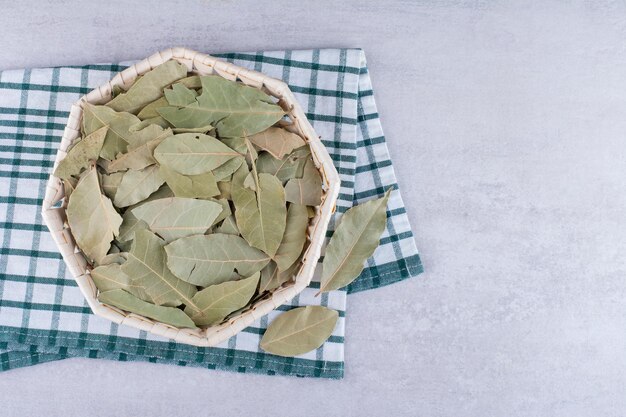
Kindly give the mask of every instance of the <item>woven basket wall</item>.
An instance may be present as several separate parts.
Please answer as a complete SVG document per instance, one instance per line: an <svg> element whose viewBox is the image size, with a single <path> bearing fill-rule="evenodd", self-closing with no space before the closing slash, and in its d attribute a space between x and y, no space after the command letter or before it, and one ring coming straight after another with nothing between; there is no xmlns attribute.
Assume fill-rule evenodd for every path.
<svg viewBox="0 0 626 417"><path fill-rule="evenodd" d="M322 176L324 189L322 203L311 222L307 232L310 243L304 254L302 266L294 281L285 284L270 295L258 301L248 310L222 324L204 329L181 329L101 303L97 299L98 291L90 275L91 266L77 247L67 222L66 213L67 202L64 198L64 190L60 179L51 174L48 182L42 209L43 218L51 233L68 268L95 314L120 324L124 324L184 343L197 346L213 346L231 337L274 309L290 300L309 285L315 269L330 219L334 209L340 186L339 176L327 151L312 127L294 96L285 83L255 71L249 70L185 48L172 48L157 53L117 74L112 80L88 93L72 106L68 121L57 153L53 171L66 154L67 149L79 136L84 103L103 104L110 100L113 86L128 87L140 75L169 60L176 60L187 66L189 72L201 75L217 75L232 81L239 81L249 86L260 89L278 99L278 103L286 112L291 122L288 128L297 133L310 145L314 161Z"/></svg>

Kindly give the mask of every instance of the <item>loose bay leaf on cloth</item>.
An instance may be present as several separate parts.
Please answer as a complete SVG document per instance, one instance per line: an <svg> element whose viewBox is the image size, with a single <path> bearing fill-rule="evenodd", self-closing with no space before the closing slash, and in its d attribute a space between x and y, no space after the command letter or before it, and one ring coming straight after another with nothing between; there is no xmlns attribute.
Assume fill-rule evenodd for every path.
<svg viewBox="0 0 626 417"><path fill-rule="evenodd" d="M262 349L270 353L281 356L294 356L306 353L319 347L331 336L338 319L338 312L322 306L307 306L293 309L280 315L270 323L260 343Z"/></svg>
<svg viewBox="0 0 626 417"><path fill-rule="evenodd" d="M140 230L135 232L135 238L127 260L122 266L122 271L131 277L133 283L140 286L145 290L147 301L160 305L175 307L182 304L193 305L191 299L197 291L196 287L178 278L167 268L164 248L165 242L148 230Z"/></svg>
<svg viewBox="0 0 626 417"><path fill-rule="evenodd" d="M214 169L240 154L227 146L215 138L204 134L183 133L167 137L155 150L154 155L161 165L165 165L174 170L182 174L189 175L198 175Z"/></svg>
<svg viewBox="0 0 626 417"><path fill-rule="evenodd" d="M117 207L126 207L142 201L148 197L154 192L165 182L159 173L159 169L157 165L151 165L139 171L133 170L126 171L116 192L114 202Z"/></svg>
<svg viewBox="0 0 626 417"><path fill-rule="evenodd" d="M219 323L232 312L244 307L251 299L256 289L259 279L260 274L258 272L243 280L225 282L216 285L212 285L198 292L193 298L196 307L187 306L184 311L193 321L196 325L201 326L211 325Z"/></svg>
<svg viewBox="0 0 626 417"><path fill-rule="evenodd" d="M82 170L88 167L90 161L96 161L99 155L105 139L108 129L108 125L103 127L86 136L73 146L68 152L64 159L61 160L54 173L54 175L62 179L67 179L72 176L78 175Z"/></svg>
<svg viewBox="0 0 626 417"><path fill-rule="evenodd" d="M286 211L285 194L281 183L277 178L268 174L259 174L258 179L258 188L256 192L244 187L243 182L248 175L246 166L242 165L233 178L231 193L235 209L235 216L241 234L251 246L260 249L269 255L274 256L282 240L286 224Z"/></svg>
<svg viewBox="0 0 626 417"><path fill-rule="evenodd" d="M300 257L306 240L306 233L309 221L307 207L293 203L288 207L285 232L280 245L273 259L276 263L280 271L286 270Z"/></svg>
<svg viewBox="0 0 626 417"><path fill-rule="evenodd" d="M248 137L249 140L256 146L266 151L279 160L285 155L290 153L295 149L303 146L307 143L298 135L281 128L275 127L271 127L263 131Z"/></svg>
<svg viewBox="0 0 626 417"><path fill-rule="evenodd" d="M357 278L363 269L365 261L371 256L379 245L380 237L385 229L387 216L386 208L392 189L390 188L382 198L368 201L357 206L352 207L344 213L326 248L323 263L323 269L320 287L320 292L326 292L344 287Z"/></svg>
<svg viewBox="0 0 626 417"><path fill-rule="evenodd" d="M309 159L304 166L303 177L289 180L285 187L286 200L293 203L309 206L317 206L321 204L322 188L322 181L321 176L312 159Z"/></svg>
<svg viewBox="0 0 626 417"><path fill-rule="evenodd" d="M209 286L230 280L235 269L241 276L249 276L261 270L271 260L266 254L248 245L246 241L239 236L223 234L210 234L208 235L197 235L179 239L169 244L165 248L167 255L167 264L169 268L176 276L185 281L200 286Z"/></svg>
<svg viewBox="0 0 626 417"><path fill-rule="evenodd" d="M207 198L216 196L220 194L214 174L210 171L196 175L183 175L171 169L165 165L160 165L160 172L161 175L177 197L202 198Z"/></svg>
<svg viewBox="0 0 626 417"><path fill-rule="evenodd" d="M97 262L107 254L111 242L118 234L122 219L113 206L110 199L101 193L96 166L92 166L89 171L85 173L70 196L67 209L67 215L72 234L78 245L88 258Z"/></svg>
<svg viewBox="0 0 626 417"><path fill-rule="evenodd" d="M159 199L144 204L132 210L133 215L147 224L151 231L157 234L167 242L170 242L180 238L197 234L202 234L209 229L218 215L222 212L222 208L221 204L212 201L189 198L171 197L172 198Z"/></svg>
<svg viewBox="0 0 626 417"><path fill-rule="evenodd" d="M144 74L141 78L135 81L128 91L117 96L107 103L106 105L114 110L121 112L124 111L136 114L141 109L155 100L159 99L163 94L163 89L167 86L179 79L184 78L187 74L187 67L174 60L169 60Z"/></svg>
<svg viewBox="0 0 626 417"><path fill-rule="evenodd" d="M272 101L271 97L259 90L240 83L236 83L217 76L201 76L202 94L197 97L193 103L185 106L171 106L158 109L159 114L174 126L183 128L202 126L209 124L215 126L220 137L228 138L237 137L242 137L246 134L251 135L264 130L273 125L285 115L284 111Z"/></svg>
<svg viewBox="0 0 626 417"><path fill-rule="evenodd" d="M194 328L196 327L192 320L180 309L173 307L158 306L144 301L121 289L106 291L99 294L98 299L100 302L143 316L148 317L160 322L179 328Z"/></svg>

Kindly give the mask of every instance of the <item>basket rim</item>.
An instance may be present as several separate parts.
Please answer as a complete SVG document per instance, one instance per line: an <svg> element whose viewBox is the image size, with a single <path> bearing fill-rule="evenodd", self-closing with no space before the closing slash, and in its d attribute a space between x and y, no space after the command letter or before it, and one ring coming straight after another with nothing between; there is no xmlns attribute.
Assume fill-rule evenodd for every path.
<svg viewBox="0 0 626 417"><path fill-rule="evenodd" d="M319 258L327 229L336 204L340 188L340 179L331 157L286 83L256 71L248 69L190 49L177 47L158 52L138 62L115 75L111 80L89 92L72 105L70 113L47 185L42 207L42 216L71 274L95 315L186 344L205 347L214 346L228 339L278 307L292 299L309 285ZM309 225L308 236L310 243L304 254L301 268L294 281L274 291L270 297L260 299L249 309L221 324L205 328L191 329L177 328L137 314L127 312L100 302L97 298L98 291L91 277L88 262L75 243L65 217L65 201L61 207L54 206L64 198L64 191L61 180L53 174L60 161L67 155L66 151L75 138L80 137L80 125L82 118L82 109L85 103L103 104L111 100L113 86L128 86L140 75L169 60L176 60L187 66L188 71L204 75L216 75L260 89L278 99L279 104L287 111L293 126L309 145L316 166L321 173L325 190L322 201Z"/></svg>

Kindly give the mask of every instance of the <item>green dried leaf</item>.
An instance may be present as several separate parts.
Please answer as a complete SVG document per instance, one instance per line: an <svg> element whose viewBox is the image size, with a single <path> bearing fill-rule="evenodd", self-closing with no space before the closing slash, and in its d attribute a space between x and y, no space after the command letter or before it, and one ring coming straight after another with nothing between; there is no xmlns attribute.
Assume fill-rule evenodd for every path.
<svg viewBox="0 0 626 417"><path fill-rule="evenodd" d="M282 159L277 159L267 152L260 153L257 162L257 169L259 173L267 173L275 176L281 181L285 181L302 176L304 166L310 154L310 147L307 145L298 149Z"/></svg>
<svg viewBox="0 0 626 417"><path fill-rule="evenodd" d="M130 132L134 132L142 130L152 125L156 125L161 127L164 129L170 128L171 126L166 120L159 116L157 117L149 118L141 121L141 122L130 127Z"/></svg>
<svg viewBox="0 0 626 417"><path fill-rule="evenodd" d="M279 271L275 262L270 262L261 272L261 277L258 294L268 291L272 291L276 289L293 278L300 266L300 262L296 262L290 266L286 271Z"/></svg>
<svg viewBox="0 0 626 417"><path fill-rule="evenodd" d="M221 198L222 199L210 198L209 197L208 201L212 201L217 203L221 205L222 207L222 211L214 221L212 225L213 226L225 219L232 214L228 200Z"/></svg>
<svg viewBox="0 0 626 417"><path fill-rule="evenodd" d="M320 347L331 335L336 325L338 318L338 312L322 306L308 306L293 309L280 315L270 323L260 343L261 349L276 355L289 357L303 354Z"/></svg>
<svg viewBox="0 0 626 417"><path fill-rule="evenodd" d="M299 257L306 241L306 233L309 220L306 206L291 204L287 212L287 218L285 231L280 245L273 259L277 263L279 271L284 271L290 267Z"/></svg>
<svg viewBox="0 0 626 417"><path fill-rule="evenodd" d="M106 136L105 141L100 153L100 156L108 160L113 160L120 153L126 152L128 146L133 147L137 147L163 134L163 128L157 125L152 124L141 130L135 130L136 126L141 123L140 119L130 113L120 112L116 112L106 106L96 106L85 102L83 116L83 128L85 135L88 135L104 126L109 126Z"/></svg>
<svg viewBox="0 0 626 417"><path fill-rule="evenodd" d="M200 76L194 75L181 79L176 83L183 85L188 88L197 89L202 87Z"/></svg>
<svg viewBox="0 0 626 417"><path fill-rule="evenodd" d="M229 280L236 269L240 275L249 276L259 271L269 262L270 258L262 252L248 245L245 240L238 236L222 234L212 234L186 237L175 241L166 246L167 262L170 269L174 274L183 280L199 286L207 286L217 284Z"/></svg>
<svg viewBox="0 0 626 417"><path fill-rule="evenodd" d="M297 179L293 179L289 180L285 187L286 200L292 203L309 206L317 206L321 204L322 188L322 181L321 176L314 164L313 160L308 160L304 168L303 178Z"/></svg>
<svg viewBox="0 0 626 417"><path fill-rule="evenodd" d="M144 301L121 289L116 289L100 293L98 297L99 301L132 313L151 318L157 321L179 328L195 328L193 321L181 310L177 308L160 306L149 303Z"/></svg>
<svg viewBox="0 0 626 417"><path fill-rule="evenodd" d="M122 215L123 221L121 225L118 240L120 242L126 242L130 241L134 239L135 232L139 230L147 230L149 227L147 223L139 219L133 214L131 209L129 209Z"/></svg>
<svg viewBox="0 0 626 417"><path fill-rule="evenodd" d="M195 128L174 128L173 130L176 134L183 133L197 133L206 134L214 128L210 125L205 125L207 126L203 126Z"/></svg>
<svg viewBox="0 0 626 417"><path fill-rule="evenodd" d="M105 168L109 173L131 169L134 170L139 170L156 163L153 154L156 147L167 137L173 135L171 129L165 129L162 134L151 140L143 144L133 148L126 153L118 155L117 158L107 163Z"/></svg>
<svg viewBox="0 0 626 417"><path fill-rule="evenodd" d="M236 220L242 235L250 245L262 250L270 256L274 256L282 240L286 224L286 211L285 194L281 183L277 178L268 174L260 174L258 191L256 192L244 187L243 182L248 173L246 167L242 166L233 177L231 192L235 209Z"/></svg>
<svg viewBox="0 0 626 417"><path fill-rule="evenodd" d="M67 178L69 179L63 180L64 192L65 200L68 201L71 194L75 189L78 183L78 180L72 177Z"/></svg>
<svg viewBox="0 0 626 417"><path fill-rule="evenodd" d="M63 160L61 160L54 173L57 177L66 180L75 175L78 175L81 171L89 166L90 161L95 161L97 160L104 142L109 127L105 126L88 135L73 146L69 151Z"/></svg>
<svg viewBox="0 0 626 417"><path fill-rule="evenodd" d="M100 292L104 292L119 289L125 290L134 295L141 298L146 296L143 288L133 283L131 278L121 270L121 264L113 263L107 265L99 266L91 271L90 274L93 280Z"/></svg>
<svg viewBox="0 0 626 417"><path fill-rule="evenodd" d="M67 210L68 221L73 235L79 247L88 258L97 262L107 254L112 240L118 235L122 219L113 206L110 200L101 193L96 167L92 166L80 180L76 188L69 198Z"/></svg>
<svg viewBox="0 0 626 417"><path fill-rule="evenodd" d="M386 206L392 190L390 188L383 198L372 200L351 208L343 214L340 224L336 229L326 249L324 258L320 292L326 292L344 287L356 279L363 269L365 261L372 255L379 244L380 237L386 226Z"/></svg>
<svg viewBox="0 0 626 417"><path fill-rule="evenodd" d="M227 178L227 181L218 181L217 184L220 193L219 197L229 200L231 199L231 182L232 178Z"/></svg>
<svg viewBox="0 0 626 417"><path fill-rule="evenodd" d="M106 105L116 111L121 112L123 111L135 114L144 107L159 98L163 95L163 89L174 82L186 76L188 70L185 66L174 60L169 60L144 74L140 79L136 80L126 93L121 94L109 101Z"/></svg>
<svg viewBox="0 0 626 417"><path fill-rule="evenodd" d="M193 305L192 298L197 291L195 286L179 279L167 268L164 248L165 242L148 230L140 230L135 232L135 238L127 261L122 266L122 271L132 278L134 284L141 286L145 290L146 300L155 304L175 307L182 304Z"/></svg>
<svg viewBox="0 0 626 417"><path fill-rule="evenodd" d="M172 85L172 88L164 90L164 94L169 105L182 107L190 104L195 101L198 94L195 90L188 88L182 84L178 83Z"/></svg>
<svg viewBox="0 0 626 417"><path fill-rule="evenodd" d="M115 198L115 195L124 175L123 171L118 173L114 173L109 175L103 173L100 177L101 184L104 194L112 200Z"/></svg>
<svg viewBox="0 0 626 417"><path fill-rule="evenodd" d="M172 197L153 201L144 204L132 210L132 214L147 224L151 231L157 234L167 242L170 242L180 238L197 234L202 234L210 228L216 218L222 211L222 206L218 203L212 201L187 198Z"/></svg>
<svg viewBox="0 0 626 417"><path fill-rule="evenodd" d="M211 171L202 174L186 176L171 169L165 165L160 165L160 172L161 175L177 197L206 198L216 196L220 194L215 177Z"/></svg>
<svg viewBox="0 0 626 417"><path fill-rule="evenodd" d="M125 207L140 202L145 199L158 189L165 182L159 173L159 169L157 165L152 165L140 171L130 170L125 172L121 182L115 195L114 203L118 207Z"/></svg>
<svg viewBox="0 0 626 417"><path fill-rule="evenodd" d="M163 107L168 106L168 100L164 97L159 97L159 98L146 105L136 116L143 121L155 118L160 117L159 112L158 114L157 109Z"/></svg>
<svg viewBox="0 0 626 417"><path fill-rule="evenodd" d="M285 155L290 154L294 149L302 147L307 143L298 135L290 132L282 128L275 127L271 127L263 131L249 137L249 140L256 146L270 153L274 158L281 159Z"/></svg>
<svg viewBox="0 0 626 417"><path fill-rule="evenodd" d="M193 299L197 308L187 306L184 311L198 326L214 325L220 322L231 313L245 306L252 297L256 289L259 279L259 274L258 272L249 277L238 281L226 282L211 286L197 293Z"/></svg>
<svg viewBox="0 0 626 417"><path fill-rule="evenodd" d="M123 263L127 260L127 253L123 253L119 251L119 248L113 244L110 249L108 254L100 260L96 265L101 266L113 264L117 264L121 265Z"/></svg>
<svg viewBox="0 0 626 417"><path fill-rule="evenodd" d="M182 174L189 175L196 175L204 173L214 169L231 159L241 155L211 136L200 134L183 133L171 136L166 139L155 149L154 156L162 165L166 165L172 169Z"/></svg>
<svg viewBox="0 0 626 417"><path fill-rule="evenodd" d="M217 228L216 233L227 234L239 236L239 230L236 223L235 217L232 214L225 219L224 220L222 224Z"/></svg>
<svg viewBox="0 0 626 417"><path fill-rule="evenodd" d="M254 134L266 129L274 124L283 117L284 111L272 101L271 97L257 89L227 80L217 76L201 76L202 92L193 103L180 107L172 106L159 109L159 113L175 127L195 127L209 124L215 126L220 137L243 137L244 133Z"/></svg>

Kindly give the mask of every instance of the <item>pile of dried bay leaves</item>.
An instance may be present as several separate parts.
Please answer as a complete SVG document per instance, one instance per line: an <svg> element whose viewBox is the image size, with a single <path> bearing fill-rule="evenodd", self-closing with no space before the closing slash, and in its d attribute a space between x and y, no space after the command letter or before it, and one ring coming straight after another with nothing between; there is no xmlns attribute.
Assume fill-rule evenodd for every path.
<svg viewBox="0 0 626 417"><path fill-rule="evenodd" d="M67 220L78 246L92 265L91 275L99 291L99 301L180 328L214 326L233 316L295 277L301 264L301 256L307 245L307 228L323 198L322 179L312 160L310 148L300 136L286 129L285 113L272 97L259 90L218 76L188 75L186 66L171 60L140 76L127 90L115 89L113 99L105 105L84 104L81 137L72 145L53 173L63 181L67 202ZM358 276L366 259L374 252L385 226L387 195L346 211L328 246L323 264L321 293L345 286ZM311 306L293 309L274 320L261 341L262 349L288 357L318 348L333 332L338 313L325 307Z"/></svg>

